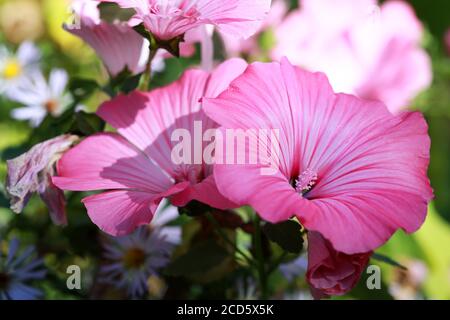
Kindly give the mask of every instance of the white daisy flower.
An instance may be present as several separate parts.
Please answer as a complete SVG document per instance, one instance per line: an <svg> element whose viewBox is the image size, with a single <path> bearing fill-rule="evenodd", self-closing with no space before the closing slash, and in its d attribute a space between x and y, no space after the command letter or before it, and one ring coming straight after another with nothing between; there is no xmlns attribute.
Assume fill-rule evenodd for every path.
<svg viewBox="0 0 450 320"><path fill-rule="evenodd" d="M181 241L181 227L166 225L178 216L178 210L174 207L161 204L150 226L140 226L133 234L127 236L115 238L107 236L103 239L102 244L104 251L103 257L107 261L100 267L99 281L103 283L109 284L126 291L131 298L141 298L147 294L149 289L148 284L149 279L153 276L158 276L161 269L168 265L173 250Z"/></svg>
<svg viewBox="0 0 450 320"><path fill-rule="evenodd" d="M41 56L39 49L31 42L23 42L20 46L15 54L11 52L5 47L0 47L0 94L7 94L10 90L18 85L32 73L36 72L39 68L39 63Z"/></svg>
<svg viewBox="0 0 450 320"><path fill-rule="evenodd" d="M48 113L58 117L72 101L71 96L65 91L68 81L68 76L67 72L61 69L55 69L51 71L48 83L41 72L34 72L31 76L16 87L11 89L8 94L8 98L19 103L23 104L23 107L12 110L11 115L15 120L28 120L33 127L38 126Z"/></svg>

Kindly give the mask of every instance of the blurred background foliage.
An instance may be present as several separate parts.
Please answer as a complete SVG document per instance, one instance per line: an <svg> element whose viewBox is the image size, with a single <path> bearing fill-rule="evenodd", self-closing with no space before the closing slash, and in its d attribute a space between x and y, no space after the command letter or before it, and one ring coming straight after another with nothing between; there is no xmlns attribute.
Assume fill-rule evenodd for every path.
<svg viewBox="0 0 450 320"><path fill-rule="evenodd" d="M381 291L370 291L365 289L364 276L359 286L344 298L366 298L370 299L413 298L450 299L450 184L450 57L446 52L443 41L444 33L450 26L450 1L446 0L410 0L426 29L424 45L432 58L434 78L432 86L414 101L413 108L424 112L429 124L432 141L430 176L436 197L429 209L428 217L424 225L416 234L409 236L400 231L379 251L407 267L408 272L374 260L382 268L383 286ZM74 299L99 297L120 298L122 293L95 284L95 274L101 254L98 240L101 236L95 225L90 222L80 201L81 195L77 194L69 195L68 208L69 227L63 228L56 227L50 221L46 209L38 199L33 199L23 215L17 216L11 212L4 192L0 188L0 235L7 239L16 236L26 243L36 245L40 255L44 256L49 272L46 280L38 284L44 290L46 299ZM14 50L24 40L34 40L43 52L43 70L49 72L51 68L59 67L68 71L73 83L77 79L90 79L104 85L108 78L104 69L92 50L75 37L64 31L60 26L71 17L68 8L69 0L0 0L0 43ZM214 268L207 273L194 278L178 279L176 266L172 266L173 279L169 276L170 287L165 297L216 298L236 297L230 281L249 276L233 269L232 262L223 259L219 256ZM4 181L6 174L5 160L16 156L25 151L28 141L41 141L47 138L32 130L26 123L14 121L10 116L10 111L18 106L0 96L0 180ZM155 75L153 86L160 86L175 80L186 68L199 63L199 56L189 58L167 59L165 74ZM302 298L299 288L305 288L304 278L300 277L295 281L289 283L276 272L269 282L276 293L275 298L288 298L287 293L292 292L291 298ZM84 271L82 291L68 291L65 285L67 265L78 264ZM184 242L177 255L184 253L201 230L198 220L185 218L179 221L184 230ZM84 104L88 110L94 111L108 97L100 91L96 91ZM262 48L269 48L276 40L269 34L263 34L260 38ZM240 244L248 240L246 234L239 230L235 236ZM159 287L149 280L149 286L154 292ZM292 9L297 5L297 0L292 0Z"/></svg>

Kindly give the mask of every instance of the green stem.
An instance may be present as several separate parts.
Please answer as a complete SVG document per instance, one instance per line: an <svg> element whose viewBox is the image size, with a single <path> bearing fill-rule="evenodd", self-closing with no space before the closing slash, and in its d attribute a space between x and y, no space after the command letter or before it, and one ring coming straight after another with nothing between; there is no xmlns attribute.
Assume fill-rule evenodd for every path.
<svg viewBox="0 0 450 320"><path fill-rule="evenodd" d="M225 233L217 221L211 213L207 213L206 216L208 220L212 223L215 228L215 230L222 239L236 251L236 253L240 254L250 266L255 266L255 261L250 257L243 251L234 243L233 243Z"/></svg>
<svg viewBox="0 0 450 320"><path fill-rule="evenodd" d="M158 49L158 48L152 45L151 44L150 49L149 59L147 63L146 68L143 75L143 79L140 86L140 90L142 91L146 91L150 89L151 79L152 67L152 63L157 53Z"/></svg>
<svg viewBox="0 0 450 320"><path fill-rule="evenodd" d="M254 223L255 232L254 235L254 240L258 269L258 273L260 285L261 293L261 298L264 300L268 299L267 273L266 272L263 253L262 243L261 220L257 214L255 214Z"/></svg>

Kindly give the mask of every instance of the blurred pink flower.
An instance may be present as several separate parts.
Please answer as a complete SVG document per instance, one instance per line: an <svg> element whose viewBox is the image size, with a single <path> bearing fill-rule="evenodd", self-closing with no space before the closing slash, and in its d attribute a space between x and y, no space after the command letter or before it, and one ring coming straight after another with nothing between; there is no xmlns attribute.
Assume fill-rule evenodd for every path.
<svg viewBox="0 0 450 320"><path fill-rule="evenodd" d="M87 0L75 0L72 6L74 12L76 16L74 24L63 26L67 31L81 38L93 48L100 57L111 75L116 76L127 68L133 74L142 73L145 69L149 54L149 43L130 26L125 22L117 22L113 24L101 21L98 6L101 1Z"/></svg>
<svg viewBox="0 0 450 320"><path fill-rule="evenodd" d="M21 213L31 197L33 193L37 192L48 207L51 218L56 225L66 225L67 221L65 209L65 201L63 191L54 186L51 179L55 172L54 166L59 157L77 141L78 137L70 135L63 135L36 145L27 152L16 158L7 161L8 174L6 184L6 190L8 195L11 199L11 210L17 213Z"/></svg>
<svg viewBox="0 0 450 320"><path fill-rule="evenodd" d="M224 33L221 35L223 39L226 50L229 56L234 57L238 56L242 54L246 54L257 55L260 47L258 40L257 35L254 36L247 39L239 39L228 35ZM269 13L267 17L263 22L261 26L257 31L256 34L266 31L279 25L284 17L288 10L288 6L284 0L276 0L272 2L272 6Z"/></svg>
<svg viewBox="0 0 450 320"><path fill-rule="evenodd" d="M311 292L315 299L320 299L329 296L343 295L349 292L356 285L368 263L372 252L349 255L336 251L329 242L325 239L317 232L308 232L308 267L306 275L306 280L310 286Z"/></svg>
<svg viewBox="0 0 450 320"><path fill-rule="evenodd" d="M449 28L446 33L445 36L444 40L446 49L447 50L447 54L450 55L450 28Z"/></svg>
<svg viewBox="0 0 450 320"><path fill-rule="evenodd" d="M427 213L427 205L433 194L426 174L429 162L430 141L425 120L420 113L403 113L394 117L382 103L365 101L349 95L334 93L326 77L320 73L314 74L293 66L284 58L281 63L254 63L216 99L204 99L203 108L207 115L223 127L219 130L234 129L267 129L279 130L279 137L275 143L281 151L266 155L257 153L259 164L232 165L226 164L216 164L214 170L215 179L219 190L223 195L239 205L250 205L266 220L275 223L288 219L295 215L307 229L319 232L332 243L336 250L350 254L368 252L381 245L399 228L413 233L421 226ZM262 168L275 168L276 174L262 174ZM258 146L268 145L267 138L259 136ZM257 152L252 149L246 152Z"/></svg>
<svg viewBox="0 0 450 320"><path fill-rule="evenodd" d="M89 137L64 155L58 164L58 177L53 178L54 184L63 189L76 191L109 190L108 192L88 197L83 200L91 220L107 233L117 236L128 234L140 225L149 223L161 199L169 196L173 205L183 206L194 199L220 209L234 207L232 203L220 195L216 188L211 166L203 162L191 165L183 164L177 165L172 160L172 149L179 143L172 142L172 133L176 130L185 129L194 135L195 121L202 121L203 130L216 127L215 123L206 117L201 109L199 100L204 96L214 97L223 91L234 78L242 73L247 65L243 60L236 59L225 62L211 74L198 70L189 70L177 81L169 86L146 93L134 92L127 96L123 95L103 104L97 114L118 131L118 133L102 133Z"/></svg>
<svg viewBox="0 0 450 320"><path fill-rule="evenodd" d="M432 75L430 58L420 46L423 28L410 5L402 1L388 1L378 8L376 0L345 0L341 1L325 0L301 0L302 8L290 14L277 30L277 44L272 57L276 59L286 56L294 63L311 71L320 71L326 73L335 91L355 94L362 98L383 101L393 113L407 108L414 97L431 84Z"/></svg>
<svg viewBox="0 0 450 320"><path fill-rule="evenodd" d="M164 41L173 39L196 27L207 24L216 26L223 32L239 38L246 38L254 34L270 9L271 0L229 0L225 1L221 0L101 0L104 2L113 2L118 4L124 8L135 8L136 14L133 20L137 23L143 22L147 30L151 32L156 39Z"/></svg>

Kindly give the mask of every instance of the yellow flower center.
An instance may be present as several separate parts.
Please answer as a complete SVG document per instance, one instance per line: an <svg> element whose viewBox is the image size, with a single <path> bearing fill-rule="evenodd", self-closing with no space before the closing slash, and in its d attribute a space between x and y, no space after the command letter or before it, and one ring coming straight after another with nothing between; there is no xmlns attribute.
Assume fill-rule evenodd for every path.
<svg viewBox="0 0 450 320"><path fill-rule="evenodd" d="M11 60L7 61L5 65L2 73L4 78L9 79L17 78L22 72L22 67L19 62L15 59L9 59Z"/></svg>
<svg viewBox="0 0 450 320"><path fill-rule="evenodd" d="M142 249L138 248L132 248L127 251L124 256L123 259L124 266L129 269L137 269L143 266L145 262L146 256L145 252Z"/></svg>

